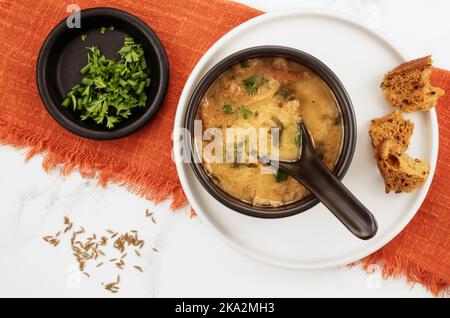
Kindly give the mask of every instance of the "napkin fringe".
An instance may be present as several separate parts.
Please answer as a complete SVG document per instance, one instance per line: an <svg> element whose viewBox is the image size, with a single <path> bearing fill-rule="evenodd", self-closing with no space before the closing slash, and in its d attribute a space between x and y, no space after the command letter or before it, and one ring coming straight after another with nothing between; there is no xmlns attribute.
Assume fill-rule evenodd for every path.
<svg viewBox="0 0 450 318"><path fill-rule="evenodd" d="M406 259L395 254L386 252L383 248L361 260L349 265L351 267L361 265L362 269L371 274L374 270L373 266L376 265L380 268L383 279L394 278L399 278L404 277L411 287L418 283L423 286L436 297L450 295L450 286L449 282L425 270L418 265Z"/></svg>
<svg viewBox="0 0 450 318"><path fill-rule="evenodd" d="M50 138L42 138L41 134L18 127L10 123L3 119L0 119L0 144L12 146L17 149L26 149L25 162L37 155L43 155L43 167L46 172L53 171L59 167L62 175L66 176L77 170L83 178L95 179L101 187L106 187L110 182L124 187L131 192L157 203L170 199L171 203L170 207L174 210L187 205L187 200L178 181L174 182L167 178L153 175L132 167L126 163L118 163L111 157L101 160L98 155L90 153L78 145L69 146L65 145L56 145L52 143Z"/></svg>

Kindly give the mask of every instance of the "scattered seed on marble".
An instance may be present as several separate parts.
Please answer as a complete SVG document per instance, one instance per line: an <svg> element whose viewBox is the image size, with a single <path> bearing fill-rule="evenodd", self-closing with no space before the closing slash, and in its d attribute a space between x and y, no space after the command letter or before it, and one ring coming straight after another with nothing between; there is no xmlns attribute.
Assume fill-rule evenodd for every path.
<svg viewBox="0 0 450 318"><path fill-rule="evenodd" d="M139 266L133 266L134 268L140 272L143 272L143 269Z"/></svg>
<svg viewBox="0 0 450 318"><path fill-rule="evenodd" d="M43 240L53 246L57 246L60 242L58 238L62 233L66 233L72 230L70 239L72 253L76 260L81 273L87 277L91 275L85 271L86 266L89 261L95 261L101 256L106 257L105 253L98 246L107 246L109 240L115 238L113 242L113 247L120 251L121 255L120 259L116 258L108 260L113 263L122 271L125 267L124 259L128 254L125 248L134 247L134 251L137 256L141 257L140 249L144 246L145 241L139 238L138 230L132 230L123 234L109 229L105 231L112 235L110 239L106 236L102 236L97 239L97 234L94 233L84 239L81 235L86 233L85 227L80 227L78 231L73 230L73 224L66 215L64 222L65 227L63 231L58 231L54 236L50 235L44 236ZM120 275L118 275L116 281L106 284L102 283L105 289L113 293L119 292ZM157 224L152 212L146 210L146 216L151 217L153 223ZM132 267L143 273L142 267L136 265ZM96 268L102 267L105 263L101 261L96 264ZM156 248L152 248L155 252L159 251Z"/></svg>

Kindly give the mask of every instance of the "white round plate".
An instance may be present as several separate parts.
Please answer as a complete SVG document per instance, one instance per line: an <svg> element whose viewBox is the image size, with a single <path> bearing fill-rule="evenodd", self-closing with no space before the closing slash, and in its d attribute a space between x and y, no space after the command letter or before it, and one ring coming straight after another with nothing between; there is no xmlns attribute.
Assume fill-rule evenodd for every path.
<svg viewBox="0 0 450 318"><path fill-rule="evenodd" d="M226 242L243 253L266 263L283 267L301 269L320 268L344 265L360 259L372 253L390 241L404 228L417 212L427 193L434 173L438 149L438 128L435 110L422 113L416 113L406 116L414 121L415 128L408 154L429 162L433 168L425 185L411 194L385 194L383 181L376 166L368 133L369 122L372 118L384 116L394 110L385 100L379 85L385 73L407 59L386 38L345 16L325 11L302 10L288 13L265 14L248 21L229 32L208 50L192 72L181 95L175 121L175 130L182 127L188 101L195 86L205 73L220 60L239 50L260 45L282 45L302 50L318 58L332 69L344 84L353 102L356 115L358 136L355 154L349 170L342 181L374 214L380 226L377 235L367 242L356 238L321 204L299 215L282 219L261 219L249 217L230 210L208 194L197 180L189 164L182 163L179 154L181 144L176 140L174 144L177 169L184 191L191 205L204 222L212 226Z"/></svg>

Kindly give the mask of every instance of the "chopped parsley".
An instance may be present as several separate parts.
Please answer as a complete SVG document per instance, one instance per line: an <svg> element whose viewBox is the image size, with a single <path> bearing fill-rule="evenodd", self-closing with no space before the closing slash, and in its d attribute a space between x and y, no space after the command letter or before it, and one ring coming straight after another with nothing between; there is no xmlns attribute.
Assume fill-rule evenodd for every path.
<svg viewBox="0 0 450 318"><path fill-rule="evenodd" d="M111 27L106 28L108 27L102 27L100 31L102 35L103 34L104 34L108 31L114 31L114 26L109 26Z"/></svg>
<svg viewBox="0 0 450 318"><path fill-rule="evenodd" d="M233 109L233 106L230 104L224 104L223 107L223 112L228 115L241 115L245 118L243 119L248 119L253 115L253 111L248 108L245 106L241 106L236 109Z"/></svg>
<svg viewBox="0 0 450 318"><path fill-rule="evenodd" d="M225 104L223 107L223 112L228 115L230 115L234 113L234 111L232 107L233 106L229 104Z"/></svg>
<svg viewBox="0 0 450 318"><path fill-rule="evenodd" d="M251 115L252 117L253 112L254 111L252 111L246 107L245 106L241 106L239 109L239 110L242 114L245 119L249 119L250 117Z"/></svg>
<svg viewBox="0 0 450 318"><path fill-rule="evenodd" d="M250 67L250 64L248 60L244 60L246 61L242 61L240 64L241 68L246 68Z"/></svg>
<svg viewBox="0 0 450 318"><path fill-rule="evenodd" d="M268 80L262 76L254 75L249 78L242 81L244 87L249 95L254 95L258 93L260 87L266 83L268 82Z"/></svg>
<svg viewBox="0 0 450 318"><path fill-rule="evenodd" d="M87 38L87 34L82 34L81 37L82 42L85 42Z"/></svg>
<svg viewBox="0 0 450 318"><path fill-rule="evenodd" d="M287 181L289 174L284 171L280 169L278 169L275 175L276 181L278 183L284 182Z"/></svg>
<svg viewBox="0 0 450 318"><path fill-rule="evenodd" d="M302 131L299 130L296 134L295 137L295 141L296 145L299 145L300 146L302 142Z"/></svg>
<svg viewBox="0 0 450 318"><path fill-rule="evenodd" d="M110 129L115 127L114 126L131 115L133 109L139 107L145 107L147 102L147 95L145 90L150 84L150 79L145 71L147 68L147 63L145 59L145 53L141 45L134 42L134 38L126 37L124 41L124 45L119 51L120 58L118 61L106 58L97 47L93 47L87 48L88 52L88 64L79 71L85 76L78 85L72 88L62 103L62 106L66 108L70 106L73 110L77 112L82 120L92 119L96 124L103 125Z"/></svg>

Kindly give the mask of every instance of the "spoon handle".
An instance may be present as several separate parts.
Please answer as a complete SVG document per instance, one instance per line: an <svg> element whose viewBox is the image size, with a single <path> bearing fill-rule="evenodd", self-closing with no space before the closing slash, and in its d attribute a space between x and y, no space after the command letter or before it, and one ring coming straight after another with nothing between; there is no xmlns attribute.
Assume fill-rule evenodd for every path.
<svg viewBox="0 0 450 318"><path fill-rule="evenodd" d="M378 228L376 220L370 211L342 184L338 178L334 176L317 156L312 145L309 135L304 125L302 124L303 137L302 140L302 150L301 159L295 164L283 162L279 162L279 167L300 182L312 192L356 237L365 240L372 238L376 233Z"/></svg>

